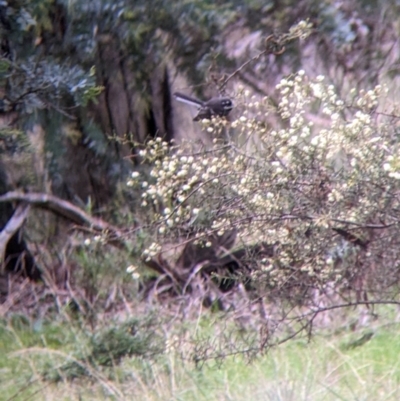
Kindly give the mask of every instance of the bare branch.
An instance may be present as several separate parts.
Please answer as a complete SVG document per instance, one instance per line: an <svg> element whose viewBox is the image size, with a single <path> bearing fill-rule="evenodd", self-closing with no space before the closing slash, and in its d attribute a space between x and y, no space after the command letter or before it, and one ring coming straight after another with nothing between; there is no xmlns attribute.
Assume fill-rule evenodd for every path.
<svg viewBox="0 0 400 401"><path fill-rule="evenodd" d="M120 229L111 225L100 218L93 217L88 214L78 207L67 201L61 199L53 195L42 193L25 193L16 191L12 191L0 196L0 202L23 202L33 206L41 208L52 212L71 221L79 226L89 227L92 231L107 233L112 239L111 244L124 247L123 242L121 239L122 233Z"/></svg>
<svg viewBox="0 0 400 401"><path fill-rule="evenodd" d="M0 262L4 261L6 248L9 241L13 236L21 227L24 223L28 215L30 209L30 205L26 203L20 203L17 207L13 215L7 223L0 233Z"/></svg>

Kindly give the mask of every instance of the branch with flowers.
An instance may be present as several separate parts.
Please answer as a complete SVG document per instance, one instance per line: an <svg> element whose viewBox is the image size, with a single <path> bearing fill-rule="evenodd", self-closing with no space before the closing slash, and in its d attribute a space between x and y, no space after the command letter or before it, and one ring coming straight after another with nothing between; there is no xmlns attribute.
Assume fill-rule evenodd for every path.
<svg viewBox="0 0 400 401"><path fill-rule="evenodd" d="M281 100L273 108L266 97L261 101L251 101L251 106L232 122L218 119L203 122L203 128L215 135L213 145L207 148L188 143L171 145L158 138L148 142L140 154L144 162L153 166L145 179L135 170L127 185L141 189L142 210L150 214L153 240L144 251L143 258L148 263L166 253L172 244L194 243L199 251L213 246L211 239L221 237L234 230L237 238L229 251L248 249L240 263L247 268L246 279L252 281L257 288L271 295L302 296L304 303L314 290L333 284L337 290L351 288L361 291L391 290L388 283L396 283L400 246L398 238L400 179L399 146L397 142L392 112L387 119L380 109L380 99L385 96L386 89L379 85L367 91L351 92L346 100L339 98L334 87L321 76L312 79L301 70L281 81L277 87ZM264 122L271 113L279 118L280 124L268 130ZM262 243L273 251L255 254L250 251ZM243 90L239 102L249 104L250 95ZM319 127L312 116L323 117L324 125ZM169 260L169 270L173 271L177 258ZM377 268L386 270L375 279ZM194 270L196 263L189 264L185 269Z"/></svg>

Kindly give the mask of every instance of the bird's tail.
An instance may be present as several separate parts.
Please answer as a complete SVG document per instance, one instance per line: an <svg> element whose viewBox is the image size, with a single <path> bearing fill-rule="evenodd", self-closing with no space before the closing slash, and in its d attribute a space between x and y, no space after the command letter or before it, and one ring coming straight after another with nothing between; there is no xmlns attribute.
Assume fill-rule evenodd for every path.
<svg viewBox="0 0 400 401"><path fill-rule="evenodd" d="M181 93L175 91L174 96L178 101L194 106L198 107L202 107L203 106L203 102L197 99Z"/></svg>

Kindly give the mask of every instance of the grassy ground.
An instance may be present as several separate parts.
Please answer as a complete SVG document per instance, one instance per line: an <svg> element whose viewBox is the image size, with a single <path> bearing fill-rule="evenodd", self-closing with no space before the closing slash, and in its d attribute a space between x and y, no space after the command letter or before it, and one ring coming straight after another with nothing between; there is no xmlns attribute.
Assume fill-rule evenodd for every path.
<svg viewBox="0 0 400 401"><path fill-rule="evenodd" d="M256 359L250 363L240 356L229 358L222 362L212 361L197 369L193 363L180 359L174 349L151 362L146 358L125 358L121 364L106 371L95 371L91 381L80 378L70 381L62 381L56 384L43 380L40 375L47 363L61 360L72 353L80 339L79 332L69 325L61 322L35 326L19 318L0 324L0 400L152 400L212 401L229 400L303 401L334 400L400 400L400 325L379 319L372 326L355 331L348 329L335 334L321 334L314 337L312 341L296 340L285 344Z"/></svg>

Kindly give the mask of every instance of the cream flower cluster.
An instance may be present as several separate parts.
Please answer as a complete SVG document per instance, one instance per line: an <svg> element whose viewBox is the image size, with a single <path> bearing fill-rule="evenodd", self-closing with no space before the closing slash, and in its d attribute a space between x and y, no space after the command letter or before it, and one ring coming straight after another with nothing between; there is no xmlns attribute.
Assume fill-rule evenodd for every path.
<svg viewBox="0 0 400 401"><path fill-rule="evenodd" d="M135 171L127 182L127 186L140 185L142 190L142 207L149 213L153 213L154 241L144 252L144 258L153 258L162 248L163 242L181 238L189 233L196 238L205 238L212 233L221 235L227 230L236 228L242 245L260 243L275 244L275 257L253 258L260 270L254 275L267 277L272 286L284 281L297 265L296 274L306 275L311 280L318 278L340 280L342 276L332 256L332 249L341 244L341 238L333 234L332 228L339 225L361 226L382 216L390 193L395 193L394 188L400 189L400 147L396 145L392 125L374 114L384 90L380 85L368 91L351 92L348 99L341 99L332 85L322 76L311 78L302 70L278 83L279 102L275 111L267 99L257 99L245 90L240 94L244 107L243 114L231 123L218 119L202 123L207 132L218 133L212 147L200 149L197 144L169 145L160 139L150 141L141 153L144 160L152 164L150 178L144 179ZM282 122L269 129L267 121L272 112ZM400 206L394 195L391 206Z"/></svg>

